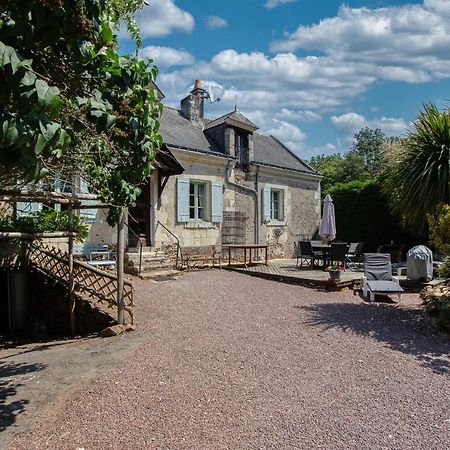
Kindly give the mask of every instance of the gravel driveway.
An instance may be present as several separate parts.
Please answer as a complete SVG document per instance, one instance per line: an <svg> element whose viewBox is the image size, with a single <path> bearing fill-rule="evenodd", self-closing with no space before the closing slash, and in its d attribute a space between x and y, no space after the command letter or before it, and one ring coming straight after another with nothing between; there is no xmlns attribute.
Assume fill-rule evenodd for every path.
<svg viewBox="0 0 450 450"><path fill-rule="evenodd" d="M442 449L450 447L450 339L433 333L430 321L420 308L417 295L406 295L402 306L383 303L368 305L351 292L330 293L264 280L226 271L212 270L185 274L179 281L168 283L137 282L138 330L133 336L110 339L129 339L130 350L122 360L88 383L74 384L46 407L31 430L18 436L10 445L11 449L212 449L290 449L303 448L350 449L413 448Z"/></svg>

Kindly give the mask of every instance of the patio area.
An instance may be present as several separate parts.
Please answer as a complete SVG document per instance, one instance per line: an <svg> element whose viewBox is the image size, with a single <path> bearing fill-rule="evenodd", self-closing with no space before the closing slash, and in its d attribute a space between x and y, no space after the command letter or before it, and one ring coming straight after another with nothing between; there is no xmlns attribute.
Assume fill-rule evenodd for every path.
<svg viewBox="0 0 450 450"><path fill-rule="evenodd" d="M341 272L341 279L337 282L329 282L329 272L322 269L297 268L296 263L296 259L276 259L269 261L267 265L259 262L245 267L241 264L232 264L231 266L223 265L223 268L246 274L268 279L287 282L294 284L323 287L333 290L337 290L345 288L355 288L360 286L363 274L361 270L353 272L349 269Z"/></svg>
<svg viewBox="0 0 450 450"><path fill-rule="evenodd" d="M340 273L340 280L336 282L329 281L329 273L322 269L318 269L300 268L296 266L296 259L275 259L269 261L267 265L261 262L254 263L246 267L242 264L223 265L223 268L241 273L271 280L313 287L324 288L328 290L356 289L360 289L363 276L363 264L358 264L356 270L353 271L348 268ZM443 281L440 279L435 279L429 282L417 282L408 280L404 270L402 275L393 275L400 280L400 285L407 291L417 292L429 285L433 285Z"/></svg>

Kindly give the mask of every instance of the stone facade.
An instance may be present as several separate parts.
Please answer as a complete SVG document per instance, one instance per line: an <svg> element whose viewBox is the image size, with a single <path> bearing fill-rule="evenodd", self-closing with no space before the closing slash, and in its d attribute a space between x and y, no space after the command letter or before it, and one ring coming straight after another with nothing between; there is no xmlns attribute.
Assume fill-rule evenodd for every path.
<svg viewBox="0 0 450 450"><path fill-rule="evenodd" d="M180 177L186 179L214 183L221 183L223 187L223 211L243 213L239 217L246 217L245 222L240 222L244 229L240 235L241 240L245 235L245 243L252 244L256 241L269 245L269 254L273 257L292 257L294 248L293 244L299 237L310 238L317 232L320 219L320 180L307 174L266 167L252 167L251 171L245 172L235 168L230 171L229 182L244 186L248 189L241 189L227 182L226 175L228 160L224 158L180 150L173 154L186 170ZM154 220L162 223L180 238L181 246L221 245L223 222L217 223L206 221L193 221L182 223L177 222L177 177L172 177L167 184L159 206L155 211ZM283 192L283 220L263 220L263 204L262 193L264 188L272 188ZM164 247L173 243L173 238L161 227L156 227L153 244L157 247ZM257 195L253 193L250 189L257 190ZM258 236L254 234L258 228ZM257 210L254 202L257 201Z"/></svg>

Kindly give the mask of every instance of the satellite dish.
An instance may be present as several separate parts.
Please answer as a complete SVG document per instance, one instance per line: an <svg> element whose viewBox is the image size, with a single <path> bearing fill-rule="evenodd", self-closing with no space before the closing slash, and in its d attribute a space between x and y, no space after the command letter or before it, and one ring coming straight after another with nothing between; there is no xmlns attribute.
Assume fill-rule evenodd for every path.
<svg viewBox="0 0 450 450"><path fill-rule="evenodd" d="M220 101L220 98L217 98L215 93L214 90L213 86L208 86L207 89L208 98L210 103L213 103L217 101Z"/></svg>

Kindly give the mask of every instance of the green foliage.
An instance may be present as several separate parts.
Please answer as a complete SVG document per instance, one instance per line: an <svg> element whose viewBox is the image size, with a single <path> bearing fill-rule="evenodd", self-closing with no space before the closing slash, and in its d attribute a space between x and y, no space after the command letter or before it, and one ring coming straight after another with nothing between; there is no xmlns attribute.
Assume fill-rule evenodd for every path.
<svg viewBox="0 0 450 450"><path fill-rule="evenodd" d="M0 83L2 87L0 95L0 179L4 180L4 174L12 173L27 182L36 181L48 173L56 172L82 175L104 202L112 206L107 219L112 225L116 220L119 207L133 204L140 192L139 186L152 171L152 162L161 143L161 138L158 133L161 107L156 100L153 84L157 74L157 67L132 56L119 56L116 32L121 22L127 23L130 33L140 46L140 37L132 14L144 5L144 0L112 0L107 2L100 0L4 0L0 7Z"/></svg>
<svg viewBox="0 0 450 450"><path fill-rule="evenodd" d="M329 189L333 186L340 183L347 183L353 181L363 181L375 179L382 169L384 165L383 151L385 142L385 136L380 129L370 129L366 127L359 132L354 137L354 142L351 150L347 153L342 155L339 153L328 155L321 155L311 158L310 164L324 176L322 183L322 190L324 194L329 193Z"/></svg>
<svg viewBox="0 0 450 450"><path fill-rule="evenodd" d="M339 183L345 183L357 180L365 180L369 176L364 166L362 157L350 153L343 155L338 153L330 155L321 155L311 158L310 164L324 176L324 178L321 184L323 193L328 193L328 189L332 186Z"/></svg>
<svg viewBox="0 0 450 450"><path fill-rule="evenodd" d="M438 266L438 269L437 269L439 277L446 279L450 279L450 256L448 256L443 258L442 264Z"/></svg>
<svg viewBox="0 0 450 450"><path fill-rule="evenodd" d="M0 219L0 231L5 232L39 233L50 232L74 232L78 234L78 239L83 240L88 236L88 227L79 217L74 216L70 220L66 211L56 211L52 209L44 209L28 217L21 217L14 220L11 218Z"/></svg>
<svg viewBox="0 0 450 450"><path fill-rule="evenodd" d="M449 171L450 159L450 116L448 111L440 111L433 103L425 104L414 124L414 128L403 143L403 149L392 168L387 171L384 182L384 191L389 195L391 208L402 216L404 222L407 226L425 228L427 214L433 214L440 203L450 204L450 175Z"/></svg>
<svg viewBox="0 0 450 450"><path fill-rule="evenodd" d="M436 326L441 331L450 332L450 292L449 281L445 282L433 287L422 291L421 296L424 302L427 312L436 319Z"/></svg>
<svg viewBox="0 0 450 450"><path fill-rule="evenodd" d="M367 127L359 131L354 137L355 141L350 152L353 156L357 156L362 158L363 164L366 172L371 179L378 174L382 169L384 160L383 155L383 148L386 138L383 132L379 129L371 129Z"/></svg>
<svg viewBox="0 0 450 450"><path fill-rule="evenodd" d="M388 212L387 205L387 200L381 191L380 184L376 179L366 181L355 181L343 184L338 184L330 188L329 192L332 197L335 208L336 217L337 239L349 242L364 242L364 251L375 251L379 245L388 243L392 241L406 243L412 238L399 226L399 219Z"/></svg>
<svg viewBox="0 0 450 450"><path fill-rule="evenodd" d="M450 205L441 204L437 208L434 214L428 214L428 220L430 239L437 249L441 252L443 256L450 258Z"/></svg>

